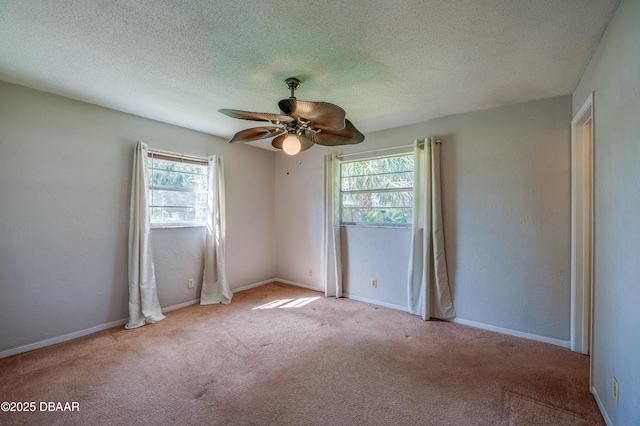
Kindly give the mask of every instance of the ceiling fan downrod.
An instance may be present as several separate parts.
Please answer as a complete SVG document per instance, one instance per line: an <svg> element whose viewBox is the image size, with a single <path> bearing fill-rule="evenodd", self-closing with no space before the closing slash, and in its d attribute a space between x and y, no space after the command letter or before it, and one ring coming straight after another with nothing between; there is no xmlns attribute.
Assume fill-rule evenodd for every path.
<svg viewBox="0 0 640 426"><path fill-rule="evenodd" d="M285 82L287 86L290 90L291 92L290 99L296 99L294 95L295 90L299 87L300 83L301 83L300 80L294 77L290 77L285 80Z"/></svg>

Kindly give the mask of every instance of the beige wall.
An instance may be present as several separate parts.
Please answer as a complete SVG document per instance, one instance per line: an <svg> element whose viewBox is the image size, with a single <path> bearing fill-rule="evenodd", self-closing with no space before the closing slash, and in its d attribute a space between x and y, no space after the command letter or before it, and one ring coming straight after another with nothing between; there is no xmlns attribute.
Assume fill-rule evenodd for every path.
<svg viewBox="0 0 640 426"><path fill-rule="evenodd" d="M135 140L142 139L152 147L196 155L221 154L225 157L228 213L228 272L233 289L277 277L320 290L322 158L330 149L318 146L293 158L247 146L230 146L218 138L10 84L1 83L0 208L0 284L2 288L0 349L14 348L126 318L126 244L131 153ZM568 285L569 97L561 97L508 107L460 115L370 134L363 145L344 148L349 152L411 143L415 138L435 135L443 138L443 194L449 269L458 318L472 324L510 330L564 345L568 337ZM353 297L402 309L406 308L406 266L408 262L408 234L407 230L347 229L345 241L345 290ZM197 290L186 289L187 278L201 279L203 234L199 229L153 230L160 301L165 307L197 299ZM370 281L378 278L378 289L371 290Z"/></svg>
<svg viewBox="0 0 640 426"><path fill-rule="evenodd" d="M570 280L569 269L570 239L570 139L571 97L565 96L517 105L453 116L369 134L361 145L338 148L336 152L356 152L377 148L411 144L415 138L434 136L442 138L442 168L445 238L454 303L459 319L469 324L515 332L566 346L569 338ZM308 277L308 268L320 268L322 209L322 157L332 149L316 146L293 159L278 153L276 159L276 193L277 277L321 289L320 274ZM343 253L345 289L351 297L400 308L407 307L406 280L410 239L406 230L346 228L344 232ZM378 278L378 289L371 289L372 278Z"/></svg>
<svg viewBox="0 0 640 426"><path fill-rule="evenodd" d="M594 92L594 143L595 207L593 346L593 389L609 424L624 425L640 424L640 15L640 0L623 0L608 27L573 95L573 110L577 113L590 94ZM615 376L619 383L619 402L613 400L612 385Z"/></svg>
<svg viewBox="0 0 640 426"><path fill-rule="evenodd" d="M227 192L227 267L231 287L236 288L274 278L274 153L249 146L230 146L220 138L0 81L0 353L10 349L101 327L128 317L127 246L130 182L133 147L141 139L153 148L201 156L220 154L224 157ZM152 231L160 303L165 307L199 299L199 287L187 289L187 279L194 278L198 284L202 278L204 228L158 229Z"/></svg>

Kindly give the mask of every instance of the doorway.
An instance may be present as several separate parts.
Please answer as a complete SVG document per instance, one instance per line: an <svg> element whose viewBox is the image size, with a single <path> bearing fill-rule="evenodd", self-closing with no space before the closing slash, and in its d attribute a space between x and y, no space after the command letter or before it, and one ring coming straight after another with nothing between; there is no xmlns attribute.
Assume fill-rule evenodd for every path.
<svg viewBox="0 0 640 426"><path fill-rule="evenodd" d="M589 97L572 121L571 172L571 305L571 349L576 352L591 355L593 311L593 240L594 236L593 177L593 92Z"/></svg>

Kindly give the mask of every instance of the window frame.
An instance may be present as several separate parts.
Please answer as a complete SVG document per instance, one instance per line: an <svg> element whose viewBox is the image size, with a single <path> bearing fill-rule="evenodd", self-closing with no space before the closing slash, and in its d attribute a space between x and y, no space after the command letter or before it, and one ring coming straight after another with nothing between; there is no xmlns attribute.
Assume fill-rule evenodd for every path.
<svg viewBox="0 0 640 426"><path fill-rule="evenodd" d="M154 190L162 190L174 192L199 193L208 194L210 190L208 179L208 172L209 162L208 158L189 156L158 151L148 149L148 157L151 161L151 166L148 165L147 170L148 175L147 180L147 185L149 192L148 204L150 214L149 217L151 229L178 228L186 228L207 227L206 221L182 221L160 222L153 222L152 208L157 207L186 208L190 207L189 205L181 206L154 206L152 203ZM153 184L153 171L158 170L163 171L163 169L157 169L153 167L153 160L158 160L186 164L191 164L205 167L206 188L202 189L188 188ZM185 171L175 171L175 173L184 174L199 174ZM194 203L193 208L198 209Z"/></svg>
<svg viewBox="0 0 640 426"><path fill-rule="evenodd" d="M396 152L391 154L374 156L369 157L365 156L356 159L344 161L340 159L339 169L339 173L337 185L339 193L339 223L341 227L380 228L408 229L412 227L412 214L408 216L408 221L405 223L379 222L347 222L343 221L343 194L374 193L397 192L408 192L413 193L415 173L415 155L413 151L407 151L405 152ZM404 157L406 156L414 156L414 167L410 170L399 172L385 172L372 174L349 176L351 177L375 176L388 174L411 173L412 184L410 188L404 188L400 189L394 188L386 188L374 190L362 190L342 191L343 170L341 166L345 163L362 162L379 159L398 157ZM390 206L387 208L403 209L401 208L411 209L415 208L415 200L413 200L411 207L402 207Z"/></svg>

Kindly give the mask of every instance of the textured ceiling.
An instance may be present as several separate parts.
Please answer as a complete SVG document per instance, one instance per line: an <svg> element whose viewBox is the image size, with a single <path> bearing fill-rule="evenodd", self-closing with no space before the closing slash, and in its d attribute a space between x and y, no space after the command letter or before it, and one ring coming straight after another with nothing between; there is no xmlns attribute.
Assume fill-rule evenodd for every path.
<svg viewBox="0 0 640 426"><path fill-rule="evenodd" d="M364 133L448 115L571 93L620 0L443 0L423 1L340 0L336 1L262 0L206 1L182 0L1 0L0 5L0 79L224 137L261 123L233 119L217 112L220 107L263 112L278 112L277 101L290 95L283 81L292 75L304 81L296 93L297 99L332 102L344 108L349 119Z"/></svg>

